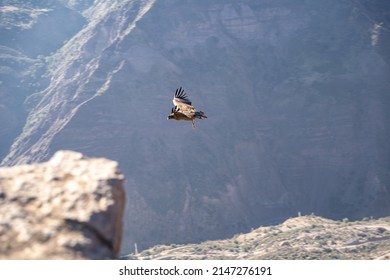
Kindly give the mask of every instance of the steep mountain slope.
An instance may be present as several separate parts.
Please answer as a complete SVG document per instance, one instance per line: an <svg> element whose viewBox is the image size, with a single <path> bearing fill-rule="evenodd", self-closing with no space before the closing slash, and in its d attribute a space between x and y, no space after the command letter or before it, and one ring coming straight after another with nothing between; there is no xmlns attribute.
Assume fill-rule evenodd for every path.
<svg viewBox="0 0 390 280"><path fill-rule="evenodd" d="M249 233L235 235L232 239L209 241L197 244L175 245L160 245L136 254L132 254L122 257L126 259L190 259L194 260L199 259L290 259L294 260L315 259L358 259L362 260L377 259L390 260L390 222L389 217L377 220L368 220L351 222L346 219L342 221L335 221L315 216L303 216L289 219L279 225L268 227L261 227L253 230Z"/></svg>
<svg viewBox="0 0 390 280"><path fill-rule="evenodd" d="M47 56L57 51L63 44L67 40L80 30L86 21L79 12L69 8L65 3L53 1L25 1L6 0L0 2L0 99L0 123L2 124L0 132L0 158L3 159L7 154L14 139L21 131L26 122L29 107L24 104L25 98L47 87L48 78L45 74L47 63Z"/></svg>
<svg viewBox="0 0 390 280"><path fill-rule="evenodd" d="M139 0L113 1L99 0L79 8L76 1L69 1L87 23L54 54L45 59L50 80L43 90L28 97L25 103L29 113L25 126L1 164L6 165L47 160L57 149L72 149L91 156L102 156L119 161L121 168L127 179L127 202L124 252L131 250L136 242L141 249L157 244L192 242L226 237L260 225L279 221L298 212L318 214L333 218L389 215L390 209L390 147L386 144L389 137L389 64L383 50L389 26L380 20L383 16L357 1L289 1L285 0L239 1L167 1ZM194 131L189 123L167 121L173 90L182 85L196 106L209 116Z"/></svg>

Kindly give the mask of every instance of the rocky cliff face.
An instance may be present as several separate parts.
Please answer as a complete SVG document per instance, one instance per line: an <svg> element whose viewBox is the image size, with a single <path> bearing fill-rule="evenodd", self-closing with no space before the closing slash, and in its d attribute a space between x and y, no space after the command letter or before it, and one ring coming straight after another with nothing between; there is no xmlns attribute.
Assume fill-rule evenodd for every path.
<svg viewBox="0 0 390 280"><path fill-rule="evenodd" d="M45 74L47 63L47 57L55 52L81 28L86 22L85 18L77 11L59 1L1 1L0 6L0 81L0 122L2 126L0 133L0 158L5 158L15 137L19 135L26 121L29 105L24 103L27 97L41 90L47 86L49 76Z"/></svg>
<svg viewBox="0 0 390 280"><path fill-rule="evenodd" d="M0 259L109 259L117 257L121 245L123 229L122 225L125 199L124 195L123 176L119 172L116 162L105 159L86 158L82 154L68 151L59 151L47 162L39 164L0 168Z"/></svg>
<svg viewBox="0 0 390 280"><path fill-rule="evenodd" d="M366 1L218 1L129 1L108 1L100 0L80 8L74 0L71 7L83 15L87 23L54 54L45 59L50 80L42 90L25 100L28 116L23 129L1 164L6 165L47 160L57 149L73 149L91 156L104 156L118 161L127 179L128 205L126 212L124 251L130 251L135 242L140 249L159 243L177 243L219 238L247 230L258 225L277 221L298 212L319 214L335 218L389 215L390 210L389 167L390 149L386 141L389 137L389 67L388 52L389 24L383 1L371 4ZM200 123L195 131L188 123L167 121L173 91L179 85L186 89L196 107L206 112L208 119Z"/></svg>

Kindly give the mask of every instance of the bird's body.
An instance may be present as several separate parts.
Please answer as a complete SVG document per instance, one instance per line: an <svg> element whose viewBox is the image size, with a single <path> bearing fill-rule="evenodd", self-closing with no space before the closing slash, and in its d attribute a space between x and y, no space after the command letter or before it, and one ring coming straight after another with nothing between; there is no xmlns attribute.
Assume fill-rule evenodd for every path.
<svg viewBox="0 0 390 280"><path fill-rule="evenodd" d="M183 89L181 87L178 89L176 89L173 100L174 107L171 109L171 113L168 117L168 119L182 120L191 121L192 123L192 127L195 128L195 119L203 119L208 117L202 111L198 111L193 107L191 102L188 98Z"/></svg>

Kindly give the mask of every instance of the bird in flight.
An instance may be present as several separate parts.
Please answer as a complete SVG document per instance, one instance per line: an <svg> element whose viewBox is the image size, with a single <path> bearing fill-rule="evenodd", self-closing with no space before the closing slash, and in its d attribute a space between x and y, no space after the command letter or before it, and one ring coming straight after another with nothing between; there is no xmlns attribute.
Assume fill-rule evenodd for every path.
<svg viewBox="0 0 390 280"><path fill-rule="evenodd" d="M198 111L193 107L191 102L182 88L181 87L178 89L176 89L173 100L174 107L171 109L171 113L168 117L168 119L182 120L191 121L192 123L192 127L195 128L195 119L203 119L208 117L202 111Z"/></svg>

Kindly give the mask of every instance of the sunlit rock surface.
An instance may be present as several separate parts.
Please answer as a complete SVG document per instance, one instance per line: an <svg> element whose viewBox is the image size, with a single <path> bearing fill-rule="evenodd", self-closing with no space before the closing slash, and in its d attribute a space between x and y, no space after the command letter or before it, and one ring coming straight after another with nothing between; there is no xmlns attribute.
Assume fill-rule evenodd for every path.
<svg viewBox="0 0 390 280"><path fill-rule="evenodd" d="M123 229L123 216L125 203L123 177L119 172L116 162L101 158L88 158L79 153L67 151L59 151L48 162L37 164L0 168L0 259L109 259L117 257L121 245Z"/></svg>
<svg viewBox="0 0 390 280"><path fill-rule="evenodd" d="M225 259L258 260L333 260L337 259L360 260L368 260L373 259L390 260L390 217L375 219L364 218L363 220L351 222L346 217L340 222L311 215L299 217L290 218L280 224L272 226L265 226L254 229L247 233L237 234L228 239L208 241L196 244L183 244L159 245L135 254L130 254L122 257L123 259L160 260L221 260Z"/></svg>

